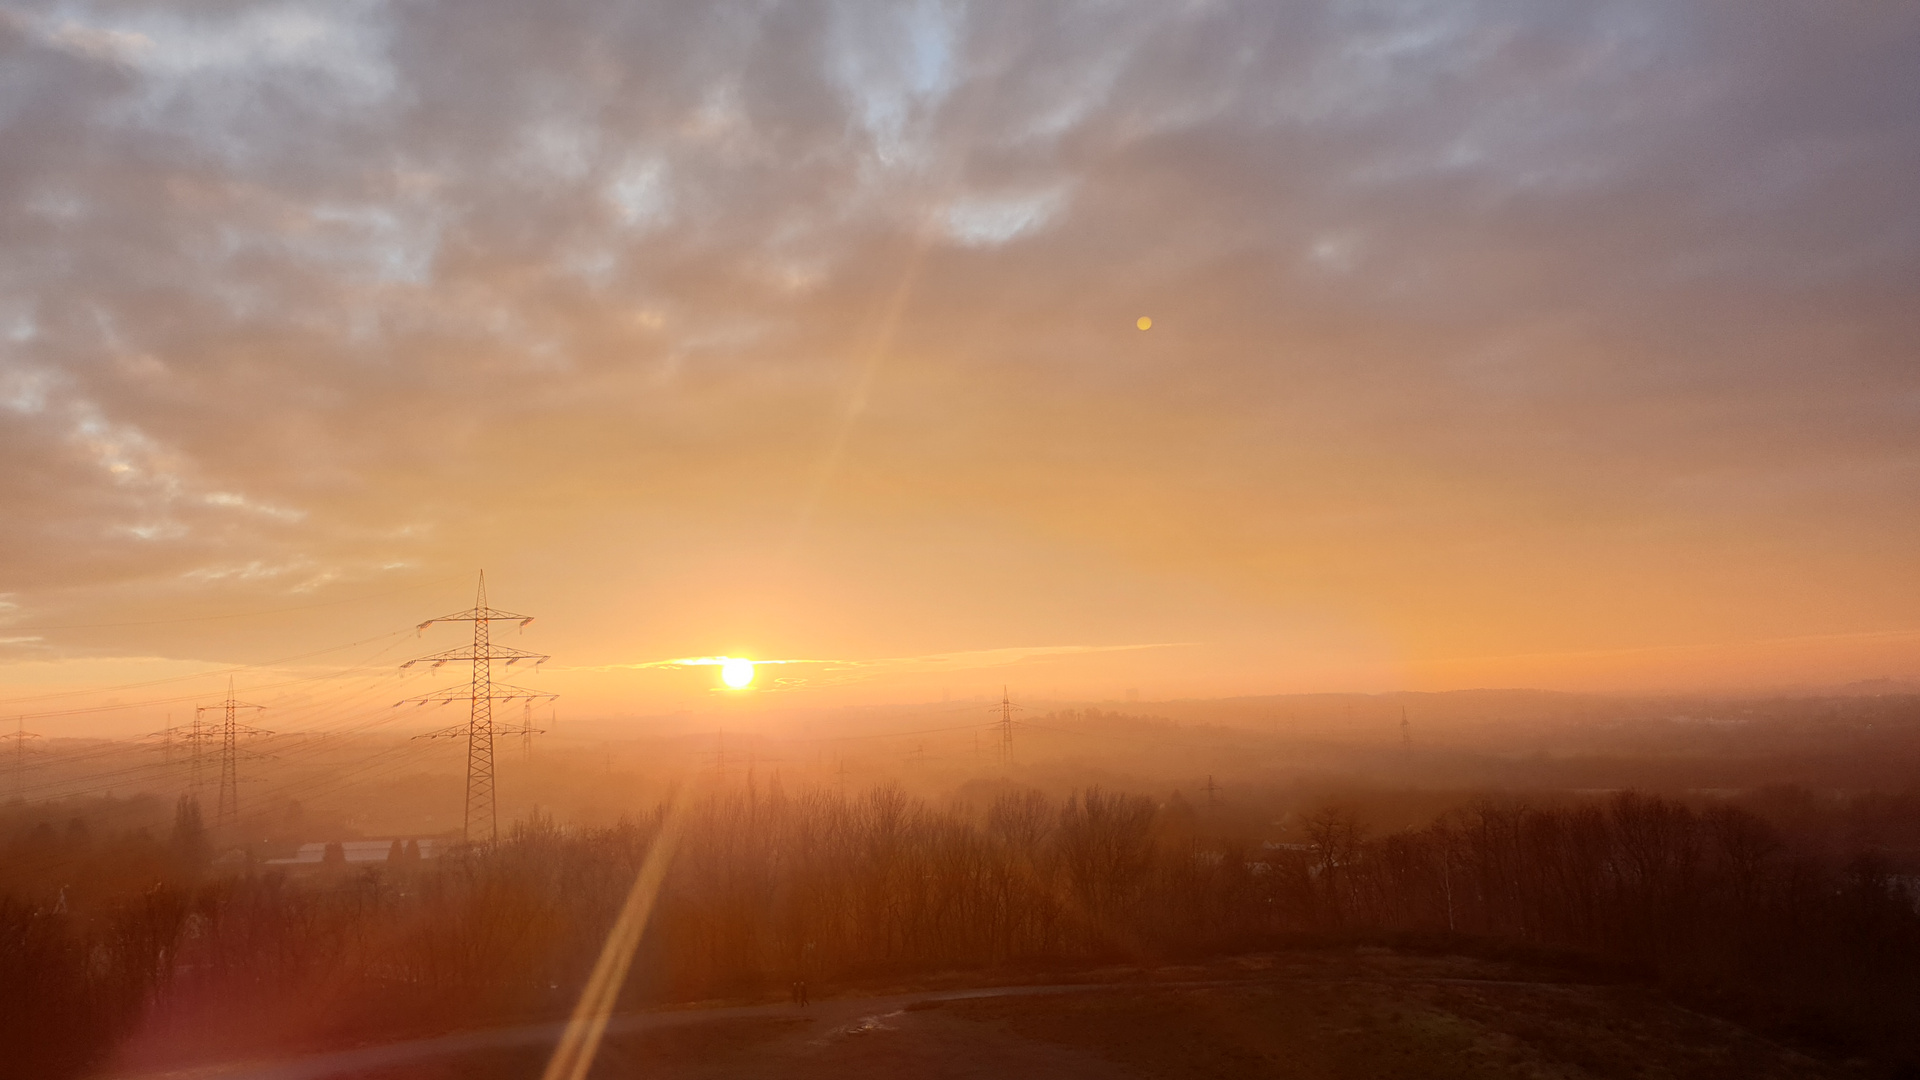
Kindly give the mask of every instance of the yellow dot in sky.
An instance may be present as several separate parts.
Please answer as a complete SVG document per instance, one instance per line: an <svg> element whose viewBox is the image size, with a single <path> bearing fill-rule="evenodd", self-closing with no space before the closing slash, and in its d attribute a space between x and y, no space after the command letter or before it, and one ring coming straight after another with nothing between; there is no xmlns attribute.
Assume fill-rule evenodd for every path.
<svg viewBox="0 0 1920 1080"><path fill-rule="evenodd" d="M741 689L751 683L755 675L755 666L753 660L742 658L726 658L721 666L721 676L726 685L734 689Z"/></svg>
<svg viewBox="0 0 1920 1080"><path fill-rule="evenodd" d="M1147 316L1140 316L1136 323L1139 330L1145 331L1150 329L1152 325L1152 319Z"/></svg>

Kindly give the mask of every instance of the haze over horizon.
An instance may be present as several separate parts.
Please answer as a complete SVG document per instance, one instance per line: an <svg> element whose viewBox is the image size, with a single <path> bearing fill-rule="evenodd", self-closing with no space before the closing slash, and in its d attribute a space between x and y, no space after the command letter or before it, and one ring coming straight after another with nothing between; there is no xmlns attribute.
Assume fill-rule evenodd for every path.
<svg viewBox="0 0 1920 1080"><path fill-rule="evenodd" d="M0 715L54 711L42 696L248 666L259 684L361 664L369 675L460 638L416 623L469 605L482 566L497 606L539 617L516 642L555 657L539 680L576 716L922 702L998 691L1063 701L1497 687L1622 691L1805 687L1920 677L1920 304L1920 9L1911 5L1371 3L1292 11L1261 3L661 5L380 3L172 6L8 1L0 16ZM774 662L744 696L720 691L715 668L662 662L725 655ZM34 719L45 735L121 731L111 713Z"/></svg>

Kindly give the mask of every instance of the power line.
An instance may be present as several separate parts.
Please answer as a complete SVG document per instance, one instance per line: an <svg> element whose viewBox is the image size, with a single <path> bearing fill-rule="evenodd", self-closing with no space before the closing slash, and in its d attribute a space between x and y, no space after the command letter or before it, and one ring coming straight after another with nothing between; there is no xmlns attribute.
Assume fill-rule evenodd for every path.
<svg viewBox="0 0 1920 1080"><path fill-rule="evenodd" d="M16 704L22 702L81 696L203 679L271 668L295 661L342 651L389 638L398 638L410 630L398 630L340 645L312 651L255 665L240 665L191 674L103 687L22 696L0 700L0 704ZM121 710L146 706L170 704L194 699L195 695L189 695L101 706L49 711L27 714L31 717L55 717ZM318 678L328 678L337 672L322 676L308 676L260 686L255 689L296 684Z"/></svg>
<svg viewBox="0 0 1920 1080"><path fill-rule="evenodd" d="M276 711L294 721L311 714L346 711L376 695L391 691L380 682L358 689L335 681L355 675L396 644L391 640L372 655L352 666L320 675L260 685L256 689L305 684L323 685L330 683L341 689L289 706L275 705ZM117 767L42 781L38 786L44 789L65 789L68 795L94 793L103 786L143 773L171 774L171 769L165 761L127 767ZM203 768L206 760L208 743L221 737L218 724L203 724L200 710L196 708L193 725L178 734L187 747L190 790L199 795L204 785ZM106 742L96 747L51 757L44 767L65 771L90 762L109 761L122 753L122 743ZM165 750L173 740L166 732L156 732L153 736L167 740L160 749ZM390 717L372 723L385 723ZM355 730L354 724L343 730Z"/></svg>
<svg viewBox="0 0 1920 1080"><path fill-rule="evenodd" d="M275 799L311 801L317 800L347 789L355 784L384 778L416 764L424 747L417 745L404 746L373 754L356 767L334 770L285 783L269 792ZM252 811L245 820L251 823L263 820L270 811L263 807Z"/></svg>
<svg viewBox="0 0 1920 1080"><path fill-rule="evenodd" d="M7 626L9 632L39 632L69 630L117 628L160 625L254 617L303 611L384 598L456 580L456 577L447 577L383 592L304 605L258 611L147 620L38 626Z"/></svg>
<svg viewBox="0 0 1920 1080"><path fill-rule="evenodd" d="M113 762L124 754L125 744L108 740L90 748L50 755L46 761L35 764L31 771L69 774L48 776L34 785L47 798L94 794L152 775L178 776L164 760L128 766ZM296 723L303 716L351 712L380 694L392 692L384 683L391 674L359 687L339 680L354 678L398 642L390 639L371 655L351 666L322 674L258 686L312 685L321 693L291 706L275 703L276 712ZM200 709L195 711L191 727L173 730L185 746L190 790L199 796L206 782L205 772L212 764L209 745L221 737L220 724L203 722ZM371 720L351 722L332 730L336 734L348 734L397 720L400 716L381 709ZM303 757L315 750L298 745L278 756ZM87 772L84 767L94 763L108 764L107 768ZM155 737L166 738L166 732L156 732ZM384 635L369 642L398 636ZM77 765L83 769L75 775L72 771Z"/></svg>
<svg viewBox="0 0 1920 1080"><path fill-rule="evenodd" d="M175 775L169 762L162 761L117 767L44 781L38 786L46 792L42 797L54 798L53 790L63 789L66 796L93 794L135 777L159 773L163 776ZM179 741L186 744L190 791L198 795L204 786L203 765L209 757L208 744L221 739L219 724L203 724L197 709L193 724L179 734ZM66 755L54 755L40 767L68 769L76 765L113 759L124 754L125 744L116 741ZM282 715L292 718L321 709L336 710L347 707L386 691L386 687L377 685L322 701L280 710ZM373 725L390 722L397 717L388 715L356 725L352 725L321 734L349 734ZM310 751L298 746L274 756L299 758Z"/></svg>

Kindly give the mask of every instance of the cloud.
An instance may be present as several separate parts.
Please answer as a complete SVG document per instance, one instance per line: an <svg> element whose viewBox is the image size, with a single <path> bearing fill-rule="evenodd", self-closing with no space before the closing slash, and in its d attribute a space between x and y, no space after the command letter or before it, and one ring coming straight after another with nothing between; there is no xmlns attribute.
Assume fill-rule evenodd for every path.
<svg viewBox="0 0 1920 1080"><path fill-rule="evenodd" d="M1014 664L1037 658L1180 647L1181 642L1100 646L1067 645L1000 648L908 657L843 660L804 659L751 659L755 665L802 665L831 669L914 670L918 671L965 670ZM733 658L725 656L704 656L604 665L591 669L599 671L657 669L723 665Z"/></svg>
<svg viewBox="0 0 1920 1080"><path fill-rule="evenodd" d="M967 676L981 671L1036 663L1054 659L1186 647L1192 643L1154 643L1097 646L1069 645L996 648L906 657L852 659L751 659L755 667L772 666L784 669L770 681L770 689L793 690L851 686L887 677L935 674L945 676ZM734 659L726 656L703 656L663 660L609 664L580 669L560 668L556 671L585 670L600 673L628 671L667 670L723 665Z"/></svg>
<svg viewBox="0 0 1920 1080"><path fill-rule="evenodd" d="M1391 2L1312 8L1256 3L526 5L362 2L140 9L20 2L0 25L0 374L0 586L33 611L97 608L133 593L270 592L564 549L550 583L592 598L640 552L678 570L638 581L673 615L638 654L681 655L722 616L686 585L698 566L762 583L725 603L782 642L819 634L877 656L887 634L917 642L1356 635L1415 654L1487 655L1637 642L1862 628L1904 618L1920 595L1911 556L1879 538L1911 534L1920 486L1920 370L1911 362L1920 219L1903 182L1920 164L1920 17L1911 8ZM803 503L819 488L819 524L795 543ZM852 395L866 405L830 457Z"/></svg>
<svg viewBox="0 0 1920 1080"><path fill-rule="evenodd" d="M966 198L947 206L944 217L949 235L961 244L977 247L996 246L1044 227L1067 200L1064 191L1056 190L1027 195L995 198Z"/></svg>

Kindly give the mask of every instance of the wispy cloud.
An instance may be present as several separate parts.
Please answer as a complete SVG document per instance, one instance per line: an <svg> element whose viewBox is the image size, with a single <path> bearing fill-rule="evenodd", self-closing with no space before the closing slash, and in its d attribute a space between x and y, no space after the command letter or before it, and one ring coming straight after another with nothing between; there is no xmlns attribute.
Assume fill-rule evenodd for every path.
<svg viewBox="0 0 1920 1080"><path fill-rule="evenodd" d="M905 657L855 659L739 658L708 656L553 669L561 671L575 670L606 671L666 669L723 665L731 659L750 659L756 665L772 665L810 667L829 673L864 673L873 674L905 672L960 671L1012 665L1051 658L1088 654L1186 647L1196 644L1191 642L1112 645L1063 645L1016 647L954 652Z"/></svg>

